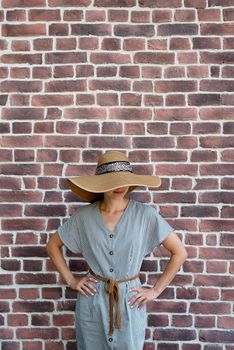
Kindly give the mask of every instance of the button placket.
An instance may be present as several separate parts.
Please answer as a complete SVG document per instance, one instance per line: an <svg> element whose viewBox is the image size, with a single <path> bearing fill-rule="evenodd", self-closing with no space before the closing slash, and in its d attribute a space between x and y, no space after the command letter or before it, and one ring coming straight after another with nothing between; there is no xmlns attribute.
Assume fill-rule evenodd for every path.
<svg viewBox="0 0 234 350"><path fill-rule="evenodd" d="M112 256L114 259L114 235L110 230L109 233L109 237L108 235L109 243L109 248L110 246L109 255ZM113 259L111 259L109 269L109 270L112 274L114 270L113 268L114 264Z"/></svg>

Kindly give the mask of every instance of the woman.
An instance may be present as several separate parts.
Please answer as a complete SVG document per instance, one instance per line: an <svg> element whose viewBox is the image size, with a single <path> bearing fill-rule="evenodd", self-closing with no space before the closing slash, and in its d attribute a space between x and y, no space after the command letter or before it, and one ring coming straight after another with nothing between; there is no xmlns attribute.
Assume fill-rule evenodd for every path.
<svg viewBox="0 0 234 350"><path fill-rule="evenodd" d="M52 236L47 245L48 254L70 288L77 291L76 310L75 309L77 350L105 350L109 349L122 350L143 350L147 318L146 303L156 299L169 284L187 257L187 253L180 240L172 228L152 206L128 198L128 193L138 186L159 187L161 182L158 176L142 175L134 174L128 159L121 151L108 151L98 158L95 176L84 176L68 179L69 184L73 192L84 200L90 202L77 210ZM139 273L144 256L156 249L161 243L172 254L163 273L153 287L142 287L139 277ZM85 277L75 278L69 269L61 252L62 244L74 253L81 253L89 266L90 270Z"/></svg>

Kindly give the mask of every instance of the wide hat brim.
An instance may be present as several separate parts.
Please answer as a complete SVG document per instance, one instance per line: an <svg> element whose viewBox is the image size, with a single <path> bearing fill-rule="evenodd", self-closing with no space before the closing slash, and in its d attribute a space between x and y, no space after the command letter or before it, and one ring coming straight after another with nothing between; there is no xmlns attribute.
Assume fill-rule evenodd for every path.
<svg viewBox="0 0 234 350"><path fill-rule="evenodd" d="M158 187L162 184L159 176L155 175L142 175L136 174L126 171L117 172L105 173L100 175L88 176L80 176L67 179L69 185L73 193L74 193L80 198L84 200L84 201L93 202L101 198L101 194L108 191L121 187L129 186L128 192L134 190L137 186L154 187Z"/></svg>

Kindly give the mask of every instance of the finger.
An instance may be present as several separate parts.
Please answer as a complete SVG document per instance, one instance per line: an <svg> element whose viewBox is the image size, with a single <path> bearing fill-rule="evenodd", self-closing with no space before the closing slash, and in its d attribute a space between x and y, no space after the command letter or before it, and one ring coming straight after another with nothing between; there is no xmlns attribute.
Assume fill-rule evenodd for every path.
<svg viewBox="0 0 234 350"><path fill-rule="evenodd" d="M134 303L133 307L137 307L140 308L140 306L145 299L143 295L141 298L137 299L135 305Z"/></svg>
<svg viewBox="0 0 234 350"><path fill-rule="evenodd" d="M143 300L138 306L139 309L142 309L145 305L147 302L147 300Z"/></svg>
<svg viewBox="0 0 234 350"><path fill-rule="evenodd" d="M86 295L84 291L79 287L80 288L77 287L78 292L79 292L83 295L87 297L89 296L87 295Z"/></svg>
<svg viewBox="0 0 234 350"><path fill-rule="evenodd" d="M85 285L83 285L82 288L85 292L86 293L88 293L90 295L94 295L94 293Z"/></svg>
<svg viewBox="0 0 234 350"><path fill-rule="evenodd" d="M90 281L94 282L98 282L98 280L96 280L96 279L92 277L90 277L86 278Z"/></svg>
<svg viewBox="0 0 234 350"><path fill-rule="evenodd" d="M82 284L84 285L90 289L90 291L95 292L97 291L95 287L90 283L89 282L86 282Z"/></svg>
<svg viewBox="0 0 234 350"><path fill-rule="evenodd" d="M136 287L132 287L130 290L131 291L129 292L134 291L140 292L141 288Z"/></svg>
<svg viewBox="0 0 234 350"><path fill-rule="evenodd" d="M129 303L132 308L133 305L134 307L137 302L138 304L139 298L141 298L141 296L139 293L138 295L133 297L129 302Z"/></svg>

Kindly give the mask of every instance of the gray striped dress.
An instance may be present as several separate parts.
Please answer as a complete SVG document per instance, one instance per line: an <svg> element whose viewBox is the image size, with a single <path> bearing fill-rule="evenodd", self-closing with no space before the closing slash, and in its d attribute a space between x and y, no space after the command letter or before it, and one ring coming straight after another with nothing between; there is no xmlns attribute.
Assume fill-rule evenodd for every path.
<svg viewBox="0 0 234 350"><path fill-rule="evenodd" d="M109 230L105 224L99 209L99 201L85 205L77 210L65 223L58 228L59 235L65 246L74 253L81 253L92 271L99 275L118 280L131 277L139 273L144 256L155 250L173 229L153 206L130 199L128 204L118 223L113 230ZM78 291L76 300L75 317L76 337L78 350L143 350L147 320L146 307L140 308L130 308L128 301L136 292L128 290L134 286L141 287L140 278L119 284L121 299L121 329L114 329L114 335L109 337L109 297L103 287L105 283L100 280L96 283L92 282L98 291L92 296L85 297ZM116 302L114 308L114 321L116 313Z"/></svg>

